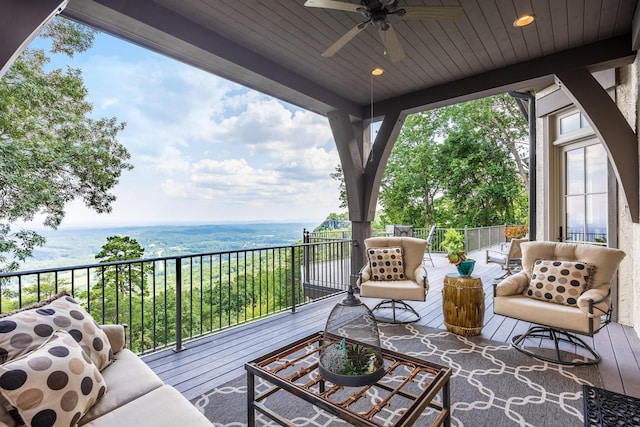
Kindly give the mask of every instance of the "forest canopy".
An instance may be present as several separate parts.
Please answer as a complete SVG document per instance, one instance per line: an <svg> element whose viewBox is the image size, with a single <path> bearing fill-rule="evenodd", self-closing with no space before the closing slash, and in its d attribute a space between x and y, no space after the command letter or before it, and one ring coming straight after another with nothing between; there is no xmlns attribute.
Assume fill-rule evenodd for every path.
<svg viewBox="0 0 640 427"><path fill-rule="evenodd" d="M66 205L74 200L82 200L85 205L99 213L110 212L115 198L111 191L118 183L122 172L133 168L127 161L131 154L116 139L126 125L114 117L97 119L90 117L94 107L87 100L87 92L80 69L48 69L50 58L43 49L26 48L0 80L0 272L17 270L20 262L31 256L34 248L44 244L45 238L33 230L15 229L18 222L29 222L41 218L43 226L56 229L64 219ZM51 42L49 54L59 53L70 56L88 49L92 46L94 31L82 25L57 17L40 34Z"/></svg>
<svg viewBox="0 0 640 427"><path fill-rule="evenodd" d="M507 94L495 96L414 114L407 117L384 171L378 201L382 209L378 211L375 227L381 228L386 224L411 224L417 227L425 227L437 223L439 227L477 227L504 224L526 224L528 205L528 126L514 99ZM346 207L346 190L341 169L339 165L331 176L340 183L340 194L341 207Z"/></svg>

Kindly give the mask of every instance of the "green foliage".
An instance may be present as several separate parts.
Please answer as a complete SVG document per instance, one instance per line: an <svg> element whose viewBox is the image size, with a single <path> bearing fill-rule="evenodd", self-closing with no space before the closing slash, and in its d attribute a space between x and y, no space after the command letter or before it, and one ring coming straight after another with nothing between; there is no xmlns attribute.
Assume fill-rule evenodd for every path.
<svg viewBox="0 0 640 427"><path fill-rule="evenodd" d="M74 56L76 52L83 52L88 50L92 45L96 32L89 27L77 24L75 22L60 18L55 20L52 24L44 28L40 36L51 39L52 43L51 50L52 53L63 53L70 57Z"/></svg>
<svg viewBox="0 0 640 427"><path fill-rule="evenodd" d="M516 203L525 190L517 175L508 153L503 146L496 144L492 141L480 138L468 132L451 133L439 148L437 156L438 162L433 172L443 184L443 195L451 201L455 209L450 213L454 223L450 226L461 226L468 225L477 227L517 222L521 219L516 217ZM445 226L445 221L437 221Z"/></svg>
<svg viewBox="0 0 640 427"><path fill-rule="evenodd" d="M33 248L41 246L45 243L45 238L34 231L26 230L22 229L16 232L12 232L9 224L4 224L0 223L0 271L14 271L18 269L21 262L32 256Z"/></svg>
<svg viewBox="0 0 640 427"><path fill-rule="evenodd" d="M443 227L483 226L510 223L525 223L528 215L528 171L522 159L528 156L528 125L513 99L507 93L411 115L406 120L386 166L380 188L379 201L382 207L377 228L383 228L384 224L411 224L421 228L436 223ZM343 175L338 167L332 177L339 180ZM345 184L342 178L341 190Z"/></svg>
<svg viewBox="0 0 640 427"><path fill-rule="evenodd" d="M457 265L459 264L467 258L464 245L464 235L455 229L450 228L445 231L444 238L440 244L440 247L446 250L446 256L450 263Z"/></svg>
<svg viewBox="0 0 640 427"><path fill-rule="evenodd" d="M339 163L336 167L334 172L330 174L330 177L335 180L339 182L339 200L340 202L339 207L342 209L348 209L348 203L346 191L346 187L342 167Z"/></svg>
<svg viewBox="0 0 640 427"><path fill-rule="evenodd" d="M101 273L103 286L116 285L121 293L134 293L139 294L143 292L144 286L144 282L143 263L135 264L121 264L105 267ZM107 243L102 246L100 252L94 256L101 263L109 263L121 261L134 260L142 259L145 249L134 239L128 236L111 236L107 238Z"/></svg>
<svg viewBox="0 0 640 427"><path fill-rule="evenodd" d="M429 119L431 112L421 115L412 115L408 117L404 124L399 138L388 161L381 184L379 200L384 209L380 216L383 222L387 224L411 224L418 227L425 227L437 221L436 213L433 209L434 199L440 192L441 184L431 172L437 160L435 156L437 147L434 142L436 134L435 122Z"/></svg>
<svg viewBox="0 0 640 427"><path fill-rule="evenodd" d="M87 91L83 83L80 70L74 69L45 71L45 65L50 61L43 50L26 49L0 80L0 186L2 193L0 200L0 251L4 254L0 259L0 270L16 270L15 260L23 260L31 255L30 248L44 244L44 238L31 231L11 232L11 224L20 221L31 221L38 215L42 216L44 226L55 228L63 221L65 205L75 199L83 200L85 205L101 213L110 211L115 197L110 191L116 185L123 170L131 169L128 150L117 142L117 136L125 127L114 118L90 118L93 106L86 99ZM94 33L77 24L56 18L43 34L53 40L52 51L69 54L89 47Z"/></svg>
<svg viewBox="0 0 640 427"><path fill-rule="evenodd" d="M78 268L70 270L16 277L3 281L1 307L2 312L10 311L49 297L63 289L73 294L99 324L127 323L127 346L135 352L144 352L176 342L178 324L184 340L199 336L289 309L295 304L306 303L303 283L304 261L308 262L311 270L319 263L337 259L349 259L349 249L338 250L334 244L321 246L315 252L300 246L236 252L199 256L185 257L176 265L175 259L164 259L146 262L141 261L144 251L137 241L129 237L111 236L95 257L104 262L93 268ZM181 313L178 317L179 297Z"/></svg>
<svg viewBox="0 0 640 427"><path fill-rule="evenodd" d="M326 217L324 221L313 230L314 232L330 230L341 230L345 229L350 228L349 214L346 212L339 214L332 212Z"/></svg>
<svg viewBox="0 0 640 427"><path fill-rule="evenodd" d="M102 263L120 261L142 259L145 249L134 239L128 236L111 236L107 238L107 243L102 246L100 252L95 255L95 259Z"/></svg>

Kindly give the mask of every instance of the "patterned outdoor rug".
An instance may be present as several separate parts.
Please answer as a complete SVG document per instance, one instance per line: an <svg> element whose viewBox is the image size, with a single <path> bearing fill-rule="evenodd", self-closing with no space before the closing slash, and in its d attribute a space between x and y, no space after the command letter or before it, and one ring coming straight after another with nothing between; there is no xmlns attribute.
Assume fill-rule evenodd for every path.
<svg viewBox="0 0 640 427"><path fill-rule="evenodd" d="M418 325L390 325L380 324L381 344L386 348L444 365L452 367L451 390L452 426L537 426L583 426L582 384L601 387L602 383L597 366L569 367L540 361L520 353L507 344L476 337L462 337L445 331ZM244 375L191 401L217 426L243 426L247 424L247 412L246 379ZM343 426L348 424L284 391L279 391L263 401L270 408L300 426ZM271 387L256 376L256 391L263 392ZM258 425L277 425L259 413L256 420ZM414 425L430 425L429 411ZM383 425L385 420L376 420Z"/></svg>

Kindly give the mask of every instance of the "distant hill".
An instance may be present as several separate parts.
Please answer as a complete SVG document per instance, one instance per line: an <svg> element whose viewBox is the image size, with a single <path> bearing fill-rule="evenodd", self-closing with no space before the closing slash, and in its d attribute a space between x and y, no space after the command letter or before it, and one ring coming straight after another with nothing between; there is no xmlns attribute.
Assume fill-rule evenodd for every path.
<svg viewBox="0 0 640 427"><path fill-rule="evenodd" d="M329 219L322 222L320 226L315 229L318 231L332 230L339 229L347 229L351 228L351 221L345 220Z"/></svg>
<svg viewBox="0 0 640 427"><path fill-rule="evenodd" d="M48 239L45 247L34 249L34 257L21 265L21 271L53 267L64 267L96 263L94 256L106 242L108 236L128 236L137 240L145 250L145 258L218 252L232 250L237 250L290 245L302 241L304 229L313 230L316 224L304 223L265 223L241 224L232 224L130 227L110 228L50 230L41 233Z"/></svg>

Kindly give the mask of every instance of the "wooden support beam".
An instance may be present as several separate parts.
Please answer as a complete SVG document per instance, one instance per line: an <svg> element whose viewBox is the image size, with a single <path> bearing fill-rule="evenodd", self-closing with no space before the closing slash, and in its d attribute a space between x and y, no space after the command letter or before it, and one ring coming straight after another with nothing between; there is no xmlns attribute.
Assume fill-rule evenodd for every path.
<svg viewBox="0 0 640 427"><path fill-rule="evenodd" d="M39 33L46 24L66 6L68 0L32 0L28 1L22 0L7 0L2 3L3 10L0 16L0 77L2 77L18 56Z"/></svg>
<svg viewBox="0 0 640 427"><path fill-rule="evenodd" d="M364 167L365 147L363 139L363 125L360 120L352 124L347 112L336 110L327 115L337 148L341 163L345 182L347 197L349 215L350 221L365 221L365 215L363 214L364 186Z"/></svg>
<svg viewBox="0 0 640 427"><path fill-rule="evenodd" d="M374 219L382 177L390 155L407 115L398 110L388 111L383 120L372 148L371 154L368 161L365 166L365 187L367 190L367 198L364 205L367 216L371 222Z"/></svg>
<svg viewBox="0 0 640 427"><path fill-rule="evenodd" d="M586 67L593 72L631 63L635 58L636 53L631 47L631 33L608 39L510 65L494 70L419 90L393 98L386 99L376 104L375 114L383 115L397 109L411 113L432 109L515 90L520 90L528 84L535 86L535 81L544 81L560 71L573 70L579 67ZM363 119L368 119L368 112L364 110Z"/></svg>
<svg viewBox="0 0 640 427"><path fill-rule="evenodd" d="M637 136L613 100L587 69L583 68L569 71L556 72L556 82L582 112L603 144L622 190L626 199L626 205L632 221L637 224L640 220L640 176L638 152L638 140Z"/></svg>
<svg viewBox="0 0 640 427"><path fill-rule="evenodd" d="M352 271L357 272L365 263L364 240L371 236L371 222L374 220L381 180L390 154L406 116L398 110L385 116L372 147L370 143L370 123L365 124L361 121L351 122L348 113L337 110L327 114L341 161L345 182L349 213L349 217L352 223L352 233L354 242L354 249L352 253Z"/></svg>

